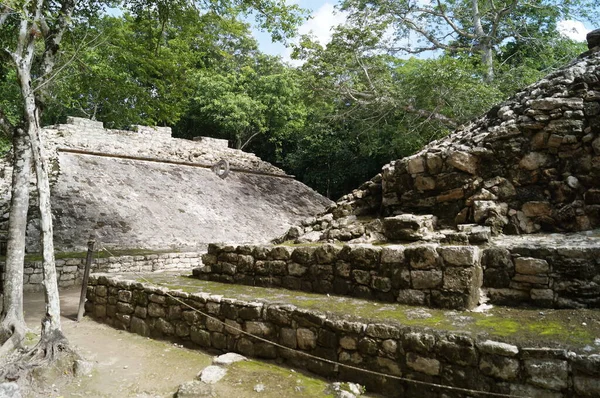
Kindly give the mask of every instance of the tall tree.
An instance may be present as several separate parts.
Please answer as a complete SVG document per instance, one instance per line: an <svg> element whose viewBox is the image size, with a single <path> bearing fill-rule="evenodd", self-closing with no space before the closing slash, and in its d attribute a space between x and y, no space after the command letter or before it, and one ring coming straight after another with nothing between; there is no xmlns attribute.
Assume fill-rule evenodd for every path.
<svg viewBox="0 0 600 398"><path fill-rule="evenodd" d="M11 210L11 216L8 240L11 244L7 256L12 262L7 270L5 288L12 291L5 293L12 298L3 311L4 319L8 319L8 330L15 338L9 338L8 342L13 346L19 345L22 337L17 326L23 320L11 315L22 311L22 295L16 293L16 289L22 289L22 276L21 272L24 245L19 241L24 239L24 228L26 224L26 208L28 199L27 188L23 186L29 183L28 150L23 147L28 140L35 171L40 218L42 247L44 286L46 306L45 316L42 321L42 333L40 341L32 353L33 357L51 360L68 345L61 330L58 290L55 266L47 157L45 153L44 143L40 133L40 108L47 84L51 79L55 70L56 57L64 33L68 26L75 7L75 0L66 0L51 2L41 0L29 1L25 0L3 5L0 14L0 26L3 48L10 58L15 72L20 93L23 113L19 125L6 127L13 129L15 136L15 173L13 189L13 203L17 210ZM22 133L26 134L27 141L19 137ZM3 339L12 336L8 333L4 333Z"/></svg>
<svg viewBox="0 0 600 398"><path fill-rule="evenodd" d="M576 0L567 2L560 0L438 0L426 1L404 0L343 0L340 8L350 13L350 21L366 22L381 33L382 37L388 37L380 44L389 51L413 54L439 50L451 53L461 52L477 54L485 72L485 81L490 82L495 78L494 51L506 40L536 40L540 32L555 30L558 20L574 17L593 21L597 18L599 11L595 0Z"/></svg>

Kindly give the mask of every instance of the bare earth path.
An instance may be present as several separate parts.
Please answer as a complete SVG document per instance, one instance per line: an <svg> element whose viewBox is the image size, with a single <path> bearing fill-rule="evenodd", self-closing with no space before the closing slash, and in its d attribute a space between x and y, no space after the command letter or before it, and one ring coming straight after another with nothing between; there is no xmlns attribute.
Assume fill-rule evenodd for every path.
<svg viewBox="0 0 600 398"><path fill-rule="evenodd" d="M75 321L79 296L79 287L61 291L61 306L63 330L70 342L84 358L94 364L94 370L90 376L79 377L66 382L62 380L48 380L43 391L32 391L26 396L32 398L85 397L135 397L139 398L172 397L180 384L194 380L199 371L211 364L213 356L205 352L184 348L168 342L153 340L97 323L86 316L79 324ZM328 383L323 380L303 375L290 369L254 361L250 361L239 367L232 368L224 379L214 386L214 397L248 397L275 398L288 397L325 396L324 391ZM25 293L25 313L28 326L39 336L39 323L43 313L43 293ZM265 388L259 393L253 390L259 383Z"/></svg>

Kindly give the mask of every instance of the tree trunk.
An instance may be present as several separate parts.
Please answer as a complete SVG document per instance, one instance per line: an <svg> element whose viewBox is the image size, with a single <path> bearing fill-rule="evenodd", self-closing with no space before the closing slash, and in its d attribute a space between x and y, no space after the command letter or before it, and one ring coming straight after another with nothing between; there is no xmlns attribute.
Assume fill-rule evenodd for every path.
<svg viewBox="0 0 600 398"><path fill-rule="evenodd" d="M64 337L61 331L60 314L60 305L54 255L52 220L50 201L50 188L49 184L47 160L41 135L38 111L36 106L34 93L31 88L30 68L24 67L17 67L24 103L24 115L32 152L33 162L35 169L39 207L42 248L44 287L46 306L45 316L42 320L42 334L40 344L43 346L55 341L63 341Z"/></svg>
<svg viewBox="0 0 600 398"><path fill-rule="evenodd" d="M23 315L23 284L25 245L25 240L29 202L29 190L31 163L31 149L28 137L20 127L14 130L13 145L14 156L12 182L12 193L9 217L8 238L7 252L5 266L4 295L4 305L2 313L2 322L0 326L0 342L4 345L0 349L0 356L15 348L20 346L25 335L26 327Z"/></svg>
<svg viewBox="0 0 600 398"><path fill-rule="evenodd" d="M477 38L480 52L481 52L482 62L485 68L484 77L484 81L487 83L491 83L494 78L493 55L490 39L484 30L481 21L481 17L478 5L478 0L472 0L472 9L474 32Z"/></svg>

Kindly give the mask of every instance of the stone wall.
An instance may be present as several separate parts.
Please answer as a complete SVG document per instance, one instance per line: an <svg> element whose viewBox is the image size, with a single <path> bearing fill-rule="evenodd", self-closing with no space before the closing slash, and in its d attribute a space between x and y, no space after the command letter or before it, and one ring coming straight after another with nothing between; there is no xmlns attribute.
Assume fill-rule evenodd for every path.
<svg viewBox="0 0 600 398"><path fill-rule="evenodd" d="M446 138L432 143L415 155L391 163L383 168L383 207L388 214L398 211L437 215L440 219L451 225L472 222L490 225L498 232L515 233L531 233L541 231L572 231L587 230L600 226L600 79L600 47L522 91L509 100L493 108L484 116L459 129Z"/></svg>
<svg viewBox="0 0 600 398"><path fill-rule="evenodd" d="M201 257L202 253L190 252L186 253L169 253L123 256L114 256L103 258L94 258L91 267L91 272L111 273L138 272L148 272L168 270L190 270L202 264ZM62 288L76 285L81 283L85 267L85 258L60 258L55 261L58 285ZM41 261L26 261L24 265L24 291L43 291L43 270ZM0 294L2 290L2 283L4 276L4 262L0 262Z"/></svg>
<svg viewBox="0 0 600 398"><path fill-rule="evenodd" d="M224 140L204 139L196 141L172 138L169 128L136 127L136 131L109 130L101 128L103 123L71 117L68 124L46 127L43 131L51 166L51 192L55 245L59 251L78 252L86 249L87 238L92 234L109 248L124 249L145 249L161 251L204 251L209 242L222 241L240 244L265 242L278 236L300 220L323 210L330 201L277 168L252 154L226 147ZM11 173L10 162L0 160L0 233L8 227ZM30 204L30 219L27 232L27 252L39 252L39 221L34 194ZM225 179L215 173L211 167L227 162L229 172Z"/></svg>
<svg viewBox="0 0 600 398"><path fill-rule="evenodd" d="M340 318L287 305L242 301L204 293L192 294L93 274L87 294L86 313L107 324L146 336L159 337L191 342L202 348L239 352L244 355L270 359L281 358L291 365L309 370L323 376L358 382L367 386L368 391L406 397L463 397L471 394L386 378L344 367L343 364L423 382L534 398L589 397L600 397L600 356L580 354L566 350L523 346L488 340L485 336L476 336L409 327L394 323L374 323L358 318ZM289 349L278 347L243 334L240 330L278 344ZM306 357L303 353L341 363L337 365ZM188 305L208 315L192 311Z"/></svg>
<svg viewBox="0 0 600 398"><path fill-rule="evenodd" d="M525 238L495 238L493 246L484 250L482 258L482 266L484 270L484 287L487 292L491 302L506 305L518 305L529 303L539 307L562 308L600 308L600 238L583 234L569 234L561 237L551 236L533 236Z"/></svg>
<svg viewBox="0 0 600 398"><path fill-rule="evenodd" d="M478 304L481 281L480 250L473 246L441 246L436 244L400 245L395 246L349 245L341 246L330 244L294 247L282 246L232 246L211 244L203 258L203 267L194 270L194 276L201 279L221 282L260 286L284 287L290 289L321 293L330 293L402 303L454 309L471 309Z"/></svg>

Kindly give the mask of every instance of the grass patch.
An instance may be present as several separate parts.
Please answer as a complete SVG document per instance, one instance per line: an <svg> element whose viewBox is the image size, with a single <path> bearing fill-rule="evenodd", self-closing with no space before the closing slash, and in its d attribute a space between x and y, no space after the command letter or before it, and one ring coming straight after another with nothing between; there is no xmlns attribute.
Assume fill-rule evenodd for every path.
<svg viewBox="0 0 600 398"><path fill-rule="evenodd" d="M308 376L301 372L272 364L258 361L249 360L235 363L228 367L229 371L224 380L241 385L243 390L252 391L255 385L259 384L263 384L265 389L260 396L273 397L300 397L315 396L330 397L334 396L330 394L325 394L328 384L326 380Z"/></svg>

